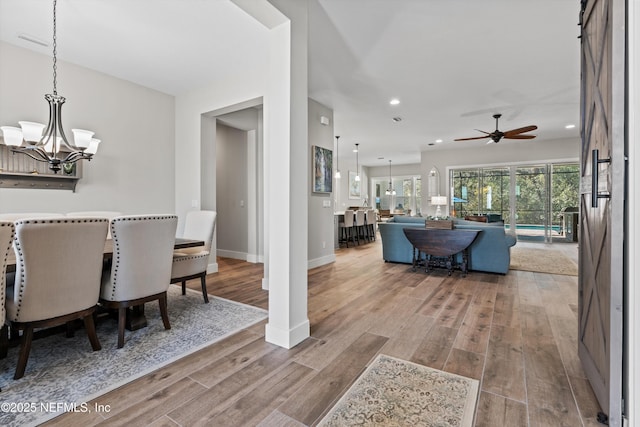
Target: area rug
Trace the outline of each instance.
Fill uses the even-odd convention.
[[[479,381],[384,355],[378,355],[370,365],[321,421],[318,426],[410,426],[414,427],[441,426],[472,426],[479,387]]]
[[[180,295],[180,287],[171,285],[168,294],[168,308],[171,330],[164,330],[157,303],[145,304],[145,311],[149,326],[132,332],[125,330],[125,346],[117,350],[117,321],[110,319],[103,319],[98,322],[97,331],[102,347],[100,351],[93,352],[84,330],[78,330],[73,338],[66,338],[64,333],[40,339],[34,341],[24,377],[19,380],[13,380],[19,347],[10,348],[8,358],[0,361],[0,425],[5,426],[37,425],[73,407],[74,403],[80,405],[90,400],[252,325],[266,318],[267,312],[261,309],[211,296],[209,304],[204,304],[201,293],[189,290],[185,296]],[[82,410],[82,406],[76,406],[77,410]]]
[[[554,274],[578,276],[578,269],[576,264],[568,257],[560,251],[549,248],[538,248],[520,247],[516,246],[511,247],[510,254],[511,258],[510,265],[510,269],[517,270]]]

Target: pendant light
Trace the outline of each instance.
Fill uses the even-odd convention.
[[[335,136],[336,140],[336,167],[335,178],[340,180],[341,176],[339,168],[339,153],[338,144],[340,136]]]
[[[354,151],[355,151],[356,155],[356,172],[355,181],[360,181],[359,170],[359,148],[358,150],[359,143],[356,143],[355,145],[356,147]]]
[[[396,192],[394,188],[393,190],[392,184],[391,165],[392,160],[389,160],[389,186],[387,190],[386,191],[386,195],[396,195]]]
[[[47,125],[39,123],[24,121],[19,122],[21,128],[9,126],[1,126],[4,142],[15,153],[21,153],[37,161],[49,163],[49,169],[56,173],[61,170],[63,166],[71,164],[81,160],[91,160],[97,150],[100,140],[93,138],[94,132],[80,129],[72,129],[74,136],[74,144],[68,140],[62,127],[61,110],[66,98],[57,94],[57,39],[56,35],[57,23],[56,14],[57,0],[53,0],[53,93],[44,95],[49,105],[49,120]]]

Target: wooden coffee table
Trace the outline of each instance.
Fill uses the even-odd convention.
[[[409,241],[413,246],[413,268],[414,272],[419,266],[424,266],[427,273],[434,266],[448,269],[448,275],[451,275],[454,269],[461,269],[464,278],[468,271],[468,248],[473,242],[481,230],[458,230],[419,228],[414,228],[408,227],[403,229],[405,235]],[[462,254],[462,262],[458,263],[455,256],[460,253]]]

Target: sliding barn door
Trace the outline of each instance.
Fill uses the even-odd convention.
[[[581,126],[582,139],[581,164],[579,311],[579,356],[604,414],[608,416],[610,425],[622,426],[623,312],[623,268],[625,165],[624,149],[625,89],[625,0],[583,0],[581,20],[582,29]]]

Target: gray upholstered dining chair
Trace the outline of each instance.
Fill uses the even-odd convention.
[[[215,229],[217,214],[215,211],[205,211],[191,211],[187,213],[185,221],[185,226],[182,237],[197,240],[202,240],[206,243],[204,247],[187,248],[174,251],[171,276],[171,283],[182,283],[182,294],[186,294],[186,281],[191,279],[200,278],[203,297],[206,304],[209,302],[206,285],[206,274],[210,256],[213,237]]]
[[[69,212],[65,215],[68,217],[74,217],[97,218],[105,218],[109,220],[109,221],[114,218],[118,216],[122,216],[122,213],[117,211],[78,211],[74,212]],[[110,226],[107,236],[108,239],[111,239]]]
[[[165,329],[171,329],[167,311],[167,291],[170,284],[173,251],[177,224],[177,215],[132,215],[117,217],[111,220],[111,233],[113,241],[113,256],[111,269],[103,274],[100,298],[100,304],[108,309],[118,309],[118,348],[124,347],[124,333],[127,309],[130,307],[143,306],[146,302],[158,300],[161,315]]]
[[[7,257],[12,250],[12,246],[15,234],[15,227],[13,222],[5,221],[0,221],[0,258],[1,262],[0,267],[0,358],[4,358],[7,356],[8,348],[8,329],[5,323],[6,315],[5,305],[6,285],[6,275]]]
[[[22,330],[21,347],[14,378],[19,379],[24,375],[29,355],[34,329],[64,324],[75,319],[83,319],[89,340],[94,351],[101,348],[95,329],[93,314],[98,304],[103,255],[108,225],[107,219],[89,218],[82,219],[66,218],[58,219],[29,219],[15,221],[15,231],[16,272],[7,277],[13,277],[13,286],[7,286],[6,303],[6,314],[12,330]]]

